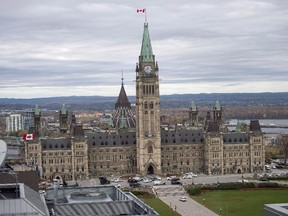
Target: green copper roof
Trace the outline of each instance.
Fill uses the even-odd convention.
[[[113,121],[112,117],[111,119],[110,117],[108,124],[109,126],[113,127],[114,126]]]
[[[140,56],[142,56],[142,60],[145,61],[153,61],[153,54],[150,38],[148,28],[148,23],[145,23],[144,26],[144,31],[143,35],[141,51]]]
[[[237,123],[235,130],[237,132],[243,132],[244,127],[245,127],[248,125],[244,122],[246,121],[238,120]]]
[[[214,105],[214,108],[217,110],[221,110],[221,106],[219,101],[217,100]]]
[[[191,106],[191,110],[193,111],[197,111],[197,107],[195,101],[192,101]]]
[[[37,104],[36,105],[34,109],[34,114],[36,115],[40,115],[40,110]]]
[[[120,121],[122,121],[120,123],[120,127],[121,129],[128,128],[126,118],[122,117]]]
[[[61,114],[66,114],[67,110],[64,104],[63,103],[61,110]]]

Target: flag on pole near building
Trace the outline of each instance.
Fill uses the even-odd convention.
[[[145,9],[137,9],[137,13],[145,13]]]
[[[34,134],[33,133],[31,134],[24,134],[23,136],[23,140],[25,141],[29,140],[27,141],[33,141],[34,139]]]

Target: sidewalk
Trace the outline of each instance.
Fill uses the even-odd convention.
[[[174,209],[176,209],[177,212],[183,216],[216,216],[218,215],[202,205],[192,199],[188,196],[186,196],[187,200],[188,201],[184,202],[179,201],[180,196],[167,196],[163,197],[158,197],[169,206]]]

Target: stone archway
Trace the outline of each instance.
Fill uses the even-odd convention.
[[[237,171],[237,174],[241,174],[242,172],[243,171],[239,168]]]
[[[151,165],[149,165],[147,169],[147,173],[148,175],[151,174],[149,175],[154,174],[154,167]]]

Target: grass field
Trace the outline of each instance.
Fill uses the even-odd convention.
[[[192,196],[192,198],[203,205],[205,201],[205,206],[213,211],[218,214],[220,214],[220,208],[221,210],[221,216],[259,216],[264,215],[264,204],[281,203],[288,203],[288,190],[249,190],[243,191],[220,191],[206,192],[201,196]]]
[[[152,198],[148,199],[144,199],[144,202],[154,209],[154,210],[160,214],[160,216],[181,216],[178,213],[174,212],[173,211],[171,208],[159,199],[157,198]]]

